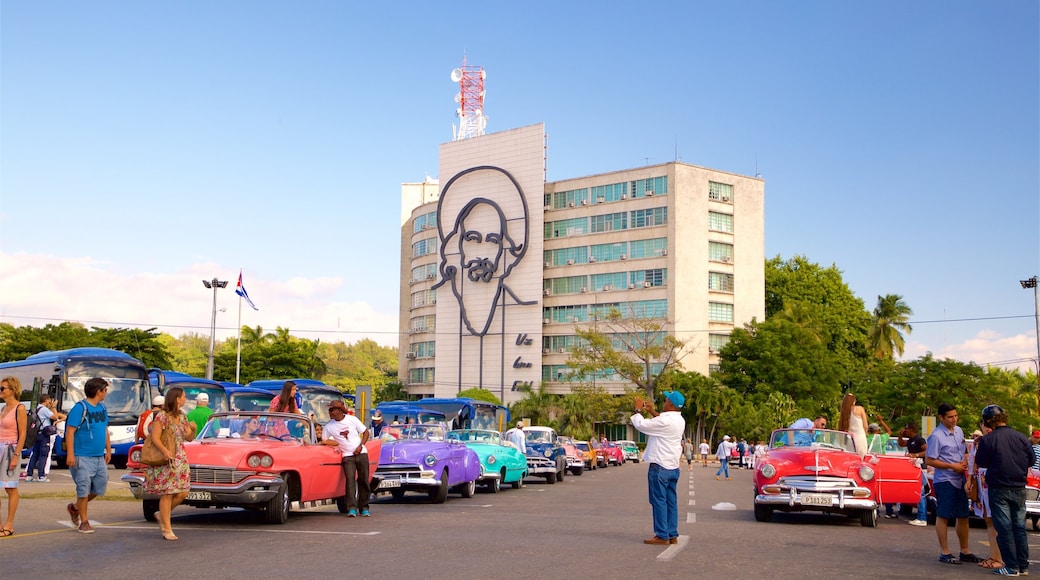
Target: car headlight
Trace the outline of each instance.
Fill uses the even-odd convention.
[[[141,449],[135,449],[130,455],[129,460],[134,463],[140,463],[141,455]]]
[[[261,459],[259,455],[252,455],[247,458],[247,464],[249,467],[256,468],[260,466]]]
[[[425,456],[424,461],[425,465],[429,466],[433,466],[437,461],[437,459],[435,455],[431,453]]]
[[[496,457],[493,455],[489,455],[487,461],[488,465],[494,465],[497,461]]]
[[[770,479],[776,475],[776,468],[771,464],[766,463],[761,467],[760,472],[764,478]]]
[[[871,481],[875,476],[875,472],[871,467],[867,466],[861,466],[859,469],[859,477],[864,481]]]
[[[551,458],[552,454],[552,453],[551,449],[546,449],[544,452],[544,457],[549,458]]]
[[[273,457],[266,455],[261,457],[260,464],[262,467],[268,468],[273,465]]]

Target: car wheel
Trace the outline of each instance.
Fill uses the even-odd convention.
[[[289,488],[287,483],[283,483],[275,496],[267,504],[265,508],[265,522],[269,524],[284,524],[287,522],[290,509]]]
[[[866,510],[861,510],[860,515],[860,522],[863,527],[877,527],[877,509],[868,509]]]
[[[772,520],[773,512],[773,508],[768,506],[756,503],[754,506],[754,513],[756,521],[761,522],[769,522]]]
[[[476,481],[472,479],[472,481],[465,483],[460,486],[460,493],[463,498],[470,498],[475,495],[476,485]]]
[[[390,493],[393,499],[398,501],[402,499],[405,494],[405,490],[401,488],[395,488],[390,491]]]
[[[1033,531],[1040,531],[1040,516],[1031,516],[1031,519]]]
[[[504,468],[501,473],[499,478],[495,478],[489,481],[487,485],[487,489],[489,493],[498,493],[501,488],[501,483],[503,479],[504,480],[506,473]]]
[[[67,459],[65,455],[59,456],[55,458],[57,464],[57,468],[62,469],[67,469]]]
[[[449,479],[448,468],[443,470],[439,486],[429,491],[428,495],[431,502],[439,504],[445,502],[448,494],[449,485],[448,483]]]
[[[544,476],[548,484],[555,484],[557,479],[557,474],[554,472],[547,474]]]
[[[159,500],[153,500],[145,499],[142,503],[144,519],[149,522],[156,522],[155,513],[159,511]]]
[[[584,470],[583,466],[581,467],[575,467],[571,469],[571,471],[572,475],[577,476],[581,476]]]
[[[126,469],[128,460],[128,457],[122,456],[118,458],[113,457],[112,462],[115,469]]]
[[[335,500],[338,512],[344,514],[348,512],[348,505],[347,498],[345,495],[336,498]]]
[[[563,481],[567,470],[565,460],[558,463],[557,478],[559,481]]]
[[[527,473],[525,472],[524,472],[519,480],[512,482],[512,485],[513,489],[520,489],[523,485],[523,480],[527,477]]]

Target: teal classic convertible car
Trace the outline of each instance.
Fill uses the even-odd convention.
[[[504,441],[499,432],[490,430],[468,429],[458,429],[447,433],[447,439],[461,441],[479,456],[481,468],[481,474],[478,483],[484,485],[490,493],[497,493],[503,484],[511,484],[515,488],[519,488],[527,473],[527,461],[525,455],[510,443]]]

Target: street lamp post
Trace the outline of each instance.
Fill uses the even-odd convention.
[[[1034,276],[1026,280],[1021,280],[1020,283],[1023,289],[1027,289],[1031,288],[1034,290],[1035,312],[1035,320],[1037,335],[1037,386],[1038,404],[1037,402],[1038,415],[1040,415],[1040,288],[1038,288],[1038,276]]]
[[[227,287],[228,281],[221,281],[214,277],[211,281],[203,280],[204,287],[213,289],[213,297],[212,314],[210,332],[210,339],[209,352],[206,376],[207,379],[212,380],[214,371],[215,330],[217,309],[216,306],[217,290]]]

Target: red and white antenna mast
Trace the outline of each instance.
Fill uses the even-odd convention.
[[[486,74],[483,68],[479,66],[467,66],[465,56],[461,67],[451,70],[451,80],[459,84],[459,93],[454,97],[459,106],[456,111],[459,121],[458,127],[452,125],[453,141],[484,135],[487,119],[483,112],[485,95],[484,84]]]

